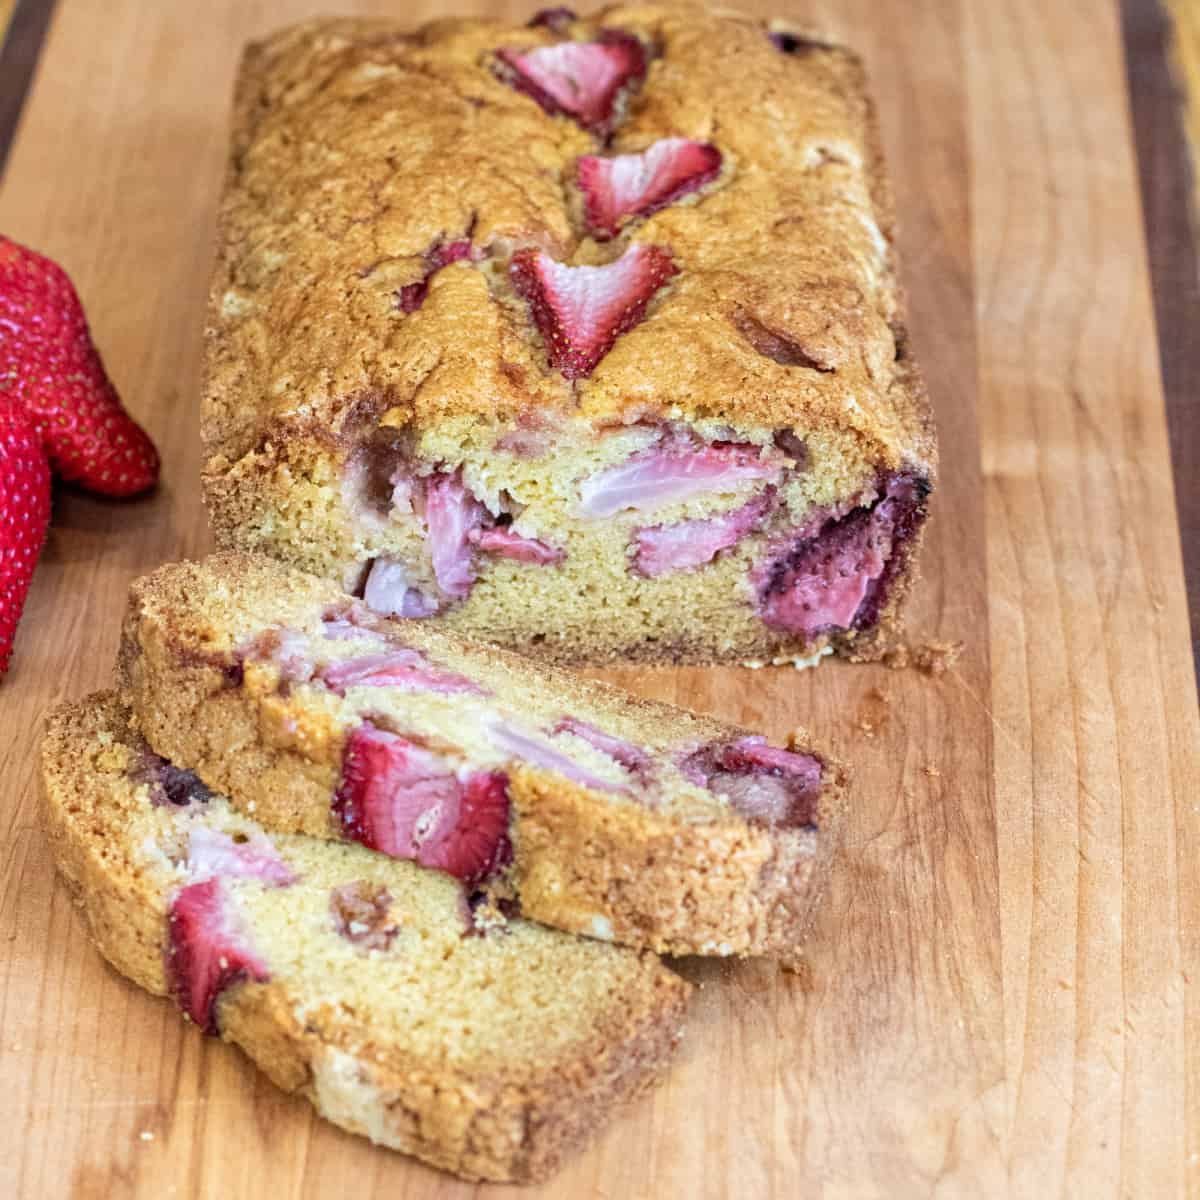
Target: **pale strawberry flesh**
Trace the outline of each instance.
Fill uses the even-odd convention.
[[[312,678],[315,670],[311,642],[307,635],[298,630],[278,626],[265,629],[243,648],[243,660],[271,662],[278,668],[281,684],[303,683]]]
[[[428,539],[435,576],[440,590],[448,597],[460,599],[469,594],[476,578],[472,560],[471,533],[485,523],[486,509],[464,486],[458,475],[434,475],[427,481],[425,502]]]
[[[682,138],[666,138],[656,142],[643,152],[606,158],[587,154],[578,160],[576,173],[577,183],[583,195],[585,213],[589,227],[601,239],[617,235],[624,219],[651,215],[709,183],[720,174],[722,155],[713,145]]]
[[[363,595],[364,602],[373,610],[381,615],[415,619],[423,618],[435,614],[439,606],[438,600],[428,595],[414,583],[404,565],[397,560],[381,557],[374,560],[368,573]]]
[[[737,443],[698,443],[683,437],[672,437],[636,453],[624,462],[588,477],[581,483],[579,513],[589,517],[607,517],[626,509],[649,510],[702,495],[732,491],[748,481],[777,480],[782,469],[778,456],[771,452],[764,456],[757,446]]]
[[[204,825],[197,825],[190,833],[186,867],[190,877],[195,881],[220,877],[255,879],[272,886],[286,886],[296,881],[295,874],[268,838],[263,833],[256,833],[238,841],[232,836]]]
[[[603,266],[569,266],[554,260],[540,250],[524,249],[513,256],[509,275],[516,291],[527,301],[532,318],[543,339],[550,364],[569,379],[587,378],[620,336],[640,323],[653,296],[678,272],[669,253],[660,247],[638,243],[630,246],[620,258]]]
[[[342,697],[352,687],[386,687],[405,692],[428,691],[442,693],[466,693],[483,694],[483,689],[473,681],[460,674],[432,665],[421,652],[406,648],[394,648],[383,652],[334,662],[321,670],[320,677],[327,687]]]
[[[757,587],[761,617],[768,626],[807,638],[823,633],[866,628],[874,624],[886,600],[891,582],[900,567],[903,549],[923,520],[926,485],[909,474],[893,476],[874,503],[825,522],[815,533],[807,530],[773,550],[751,575]]]
[[[343,756],[342,781],[332,806],[346,837],[394,857],[411,860],[428,867],[444,870],[472,883],[504,867],[512,858],[508,836],[509,804],[506,776],[499,772],[475,771],[463,781],[445,760],[400,736],[365,723],[349,736]]]
[[[806,827],[814,825],[823,772],[822,762],[814,755],[772,747],[761,736],[749,736],[730,743],[716,743],[701,747],[687,755],[680,764],[680,770],[690,781],[724,797],[734,809],[753,822],[774,827]]]
[[[218,877],[184,887],[172,900],[168,920],[168,943],[166,955],[166,970],[171,992],[180,1007],[196,1025],[209,1034],[219,1034],[216,1012],[218,996],[228,987],[243,980],[268,981],[269,973],[252,948],[238,918],[237,910]]]
[[[611,130],[619,97],[623,90],[639,82],[647,71],[645,54],[637,38],[611,30],[596,41],[584,43],[570,41],[523,51],[512,48],[498,50],[498,57],[507,69],[503,76],[515,89],[531,97],[550,115],[568,115],[594,134],[603,135]]]
[[[366,639],[379,642],[386,641],[390,630],[389,624],[378,614],[370,610],[357,600],[343,600],[326,608],[320,616],[322,637],[334,640],[355,640]]]
[[[472,540],[482,552],[491,553],[523,563],[537,565],[551,565],[561,562],[565,557],[565,552],[537,539],[529,538],[514,532],[509,527],[497,526],[492,528],[473,532]]]
[[[769,486],[765,492],[736,509],[717,516],[640,529],[633,534],[636,547],[634,565],[639,574],[652,578],[678,571],[692,569],[709,563],[721,552],[734,546],[762,523],[774,507],[775,491]]]
[[[497,749],[532,767],[554,771],[583,786],[604,791],[621,791],[621,787],[596,775],[541,738],[509,724],[498,721],[487,727],[486,734]]]
[[[583,740],[634,774],[645,774],[649,769],[653,761],[648,752],[636,745],[602,730],[591,724],[572,717],[563,717],[554,728],[553,733],[569,733]]]

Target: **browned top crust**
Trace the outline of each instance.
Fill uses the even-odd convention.
[[[300,436],[339,449],[375,422],[424,428],[456,415],[504,425],[535,409],[576,410],[599,423],[711,418],[739,425],[857,430],[881,464],[929,466],[933,453],[927,400],[903,349],[902,316],[892,248],[892,208],[860,65],[846,50],[810,42],[784,54],[757,20],[684,2],[612,6],[573,25],[570,36],[585,40],[603,29],[632,32],[648,51],[649,71],[606,147],[567,116],[552,116],[493,73],[498,48],[535,48],[561,39],[549,29],[478,20],[441,20],[410,34],[388,21],[318,19],[248,47],[236,91],[233,144],[210,303],[203,433],[212,474],[267,442]],[[667,246],[681,271],[587,378],[571,383],[549,365],[525,307],[513,294],[505,269],[514,249],[533,245],[573,265],[609,261],[633,239]],[[584,234],[572,183],[575,160],[584,153],[634,153],[670,135],[714,143],[724,155],[722,173],[698,196],[666,208],[601,245]],[[406,315],[396,303],[397,289],[422,279],[431,246],[468,237],[481,258],[437,271],[421,309]],[[793,342],[817,367],[786,365],[759,351],[766,337]]]

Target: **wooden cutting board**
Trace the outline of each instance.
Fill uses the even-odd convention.
[[[629,687],[780,733],[802,721],[858,767],[850,842],[804,973],[790,977],[763,965],[682,964],[700,985],[679,1063],[663,1088],[620,1116],[587,1153],[536,1194],[550,1197],[1133,1196],[1200,1195],[1200,821],[1200,739],[1155,342],[1116,15],[1108,0],[816,0],[791,15],[811,17],[863,51],[871,66],[899,200],[915,341],[937,405],[944,463],[922,588],[911,616],[914,639],[964,642],[962,659],[944,676],[831,663],[817,670],[622,671]],[[107,968],[90,945],[53,871],[38,823],[35,748],[46,706],[106,684],[128,580],[165,560],[203,553],[209,545],[198,496],[197,383],[203,306],[232,72],[242,40],[329,6],[329,0],[215,0],[206,6],[72,0],[60,6],[0,198],[0,229],[65,261],[79,284],[115,381],[165,453],[164,488],[150,501],[111,505],[63,491],[0,701],[0,882],[0,1195],[18,1197],[459,1197],[476,1190],[334,1129],[260,1078],[236,1050],[201,1035]],[[443,9],[429,2],[393,6],[415,22]],[[525,4],[493,4],[492,11],[523,16]]]

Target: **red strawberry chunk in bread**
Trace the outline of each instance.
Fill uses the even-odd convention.
[[[859,508],[842,517],[830,519],[816,533],[802,532],[794,542],[774,551],[751,575],[759,591],[760,610],[765,624],[809,637],[822,632],[872,624],[883,601],[898,549],[916,528],[922,488],[912,476],[900,475],[888,482],[883,497],[872,506]]]
[[[219,1033],[216,1015],[216,999],[227,987],[246,979],[262,982],[269,980],[269,972],[253,951],[239,920],[236,908],[218,877],[183,887],[170,905],[166,965],[171,991],[181,1008],[195,1024],[209,1034]]]
[[[349,736],[343,756],[342,780],[333,805],[346,837],[387,854],[446,872],[473,883],[506,866],[512,857],[508,834],[509,806],[506,776],[501,772],[475,771],[462,779],[443,758],[396,734],[365,723]]]
[[[738,508],[711,518],[691,520],[636,530],[634,538],[637,547],[633,563],[640,574],[653,578],[676,571],[693,568],[710,562],[722,551],[735,545],[747,534],[759,526],[775,505],[775,489],[769,486],[765,492]]]
[[[562,561],[565,557],[565,552],[537,539],[529,538],[516,533],[507,527],[498,526],[490,529],[472,531],[470,538],[482,552],[492,553],[524,563],[538,565],[551,565]]]
[[[544,339],[549,363],[570,380],[587,377],[620,336],[641,322],[651,299],[663,285],[678,273],[669,253],[661,247],[637,243],[630,246],[620,258],[603,266],[570,266],[553,260],[543,252],[525,248],[513,256],[509,275],[517,292],[527,301],[533,321]]]
[[[428,293],[431,277],[444,267],[473,257],[473,248],[470,240],[458,240],[450,243],[438,243],[424,255],[426,270],[422,279],[399,289],[396,295],[396,304],[404,313],[411,313],[420,308]]]
[[[645,217],[664,208],[715,179],[720,172],[723,157],[715,146],[683,138],[666,138],[656,142],[643,152],[607,158],[589,155],[581,157],[577,164],[577,183],[583,194],[585,213],[589,227],[601,239],[617,235],[623,219],[634,217]]]
[[[436,475],[427,480],[425,498],[427,532],[434,571],[440,590],[451,598],[462,598],[469,594],[475,581],[470,534],[485,523],[486,509],[465,487],[457,473],[453,475]]]
[[[633,36],[611,30],[594,42],[567,42],[523,51],[512,48],[498,50],[498,57],[508,70],[503,76],[513,87],[534,99],[547,113],[568,115],[594,134],[604,135],[612,128],[619,96],[624,89],[640,81],[646,73],[646,57],[640,42]]]
[[[260,832],[239,842],[232,836],[204,825],[198,825],[190,832],[187,863],[188,874],[195,880],[224,877],[257,879],[272,886],[286,886],[296,881],[295,874],[267,837]]]
[[[771,747],[762,736],[749,736],[730,743],[703,746],[689,755],[680,763],[681,772],[691,781],[725,797],[736,810],[749,819],[771,826],[795,827],[813,824],[823,771],[821,761],[813,755]]]
[[[582,515],[595,518],[611,516],[624,509],[648,510],[709,493],[729,491],[750,480],[778,480],[782,465],[774,451],[763,454],[757,446],[737,443],[698,443],[687,437],[672,436],[634,454],[624,462],[587,477],[581,484],[581,501],[578,510]]]

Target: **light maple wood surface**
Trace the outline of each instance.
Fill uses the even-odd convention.
[[[159,563],[208,548],[199,499],[196,397],[203,303],[232,72],[242,40],[331,4],[224,0],[201,7],[113,0],[63,0],[0,195],[0,229],[61,259],[76,277],[115,380],[163,449],[165,484],[155,499],[121,506],[61,492],[0,709],[0,1196],[96,1198],[540,1195],[550,1197],[1200,1196],[1200,823],[1200,732],[1116,11],[1106,0],[857,0],[792,7],[862,49],[870,64],[898,194],[915,344],[938,408],[944,466],[912,634],[965,643],[962,660],[944,677],[831,663],[818,670],[612,672],[630,687],[780,733],[804,722],[858,768],[850,842],[804,972],[792,977],[760,964],[682,963],[700,987],[677,1066],[661,1090],[620,1115],[589,1150],[543,1189],[474,1188],[335,1130],[261,1078],[238,1052],[201,1034],[108,969],[88,942],[54,873],[38,823],[35,748],[45,707],[106,683],[128,580]],[[414,22],[446,8],[414,2],[392,8]],[[523,16],[533,5],[495,5],[490,10]]]

